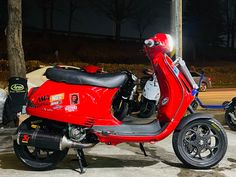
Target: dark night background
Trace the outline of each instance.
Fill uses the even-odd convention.
[[[70,61],[90,63],[94,64],[105,63],[140,64],[149,63],[142,51],[142,45],[143,39],[149,37],[158,32],[170,33],[170,0],[22,0],[23,4],[23,42],[26,60],[35,60],[47,63],[66,62]],[[183,48],[184,58],[189,65],[202,66],[223,65],[222,62],[226,62],[235,63],[236,52],[235,45],[236,0],[183,0]],[[6,45],[4,31],[7,24],[7,0],[0,0],[0,61],[6,61]]]

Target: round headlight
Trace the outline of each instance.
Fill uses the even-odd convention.
[[[172,52],[174,48],[174,41],[171,35],[167,34],[166,34],[168,42],[169,48],[169,52]]]

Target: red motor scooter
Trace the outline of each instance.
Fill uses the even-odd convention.
[[[73,148],[77,149],[80,171],[84,172],[83,166],[85,166],[86,162],[84,157],[83,148],[93,147],[99,142],[109,145],[114,145],[125,142],[135,142],[140,143],[141,150],[145,153],[142,143],[149,142],[157,142],[167,137],[174,131],[173,136],[173,147],[175,152],[178,157],[185,165],[195,168],[208,168],[214,166],[224,157],[227,147],[227,139],[226,134],[222,126],[210,115],[206,114],[194,113],[190,105],[193,100],[198,88],[182,59],[178,59],[174,62],[165,54],[173,49],[173,41],[170,35],[164,34],[157,34],[153,37],[145,41],[145,50],[150,60],[160,85],[161,95],[157,112],[157,118],[149,123],[143,125],[130,122],[127,123],[119,121],[112,113],[112,104],[115,94],[121,89],[128,88],[129,81],[126,72],[110,74],[92,74],[84,72],[51,68],[46,71],[46,75],[49,80],[44,83],[41,87],[31,89],[28,95],[27,113],[32,116],[20,125],[14,139],[14,149],[17,156],[25,165],[37,170],[45,170],[53,167],[64,158],[67,153],[69,148]],[[191,114],[184,116],[188,109]]]

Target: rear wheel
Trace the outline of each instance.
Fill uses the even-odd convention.
[[[67,155],[68,149],[64,149],[63,151],[57,150],[42,149],[35,147],[24,145],[19,145],[15,140],[14,143],[14,149],[16,156],[20,159],[22,163],[31,168],[35,170],[46,170],[51,169]],[[41,130],[47,129],[47,125],[41,120],[37,118],[33,117],[31,117],[27,119],[18,127],[17,132],[24,130],[30,130],[34,129],[32,127],[38,126]]]
[[[226,152],[228,143],[226,134],[223,128],[219,122],[214,119],[203,119],[199,120],[196,120],[189,123],[184,128],[179,131],[174,132],[172,141],[174,150],[176,154],[180,161],[182,161],[186,165],[193,168],[209,168],[219,163],[224,156]]]
[[[235,113],[236,111],[234,107],[235,106],[231,106],[226,110],[225,115],[225,120],[227,124],[231,130],[236,131],[236,120],[235,116],[236,118],[236,113]]]

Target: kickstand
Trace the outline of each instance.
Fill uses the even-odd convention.
[[[145,143],[139,143],[140,148],[141,150],[144,154],[144,156],[148,156],[146,153],[146,152],[143,145]]]
[[[88,166],[87,162],[86,161],[84,153],[82,148],[78,149],[77,150],[77,156],[79,163],[80,172],[81,174],[86,172],[85,171],[84,167]]]

